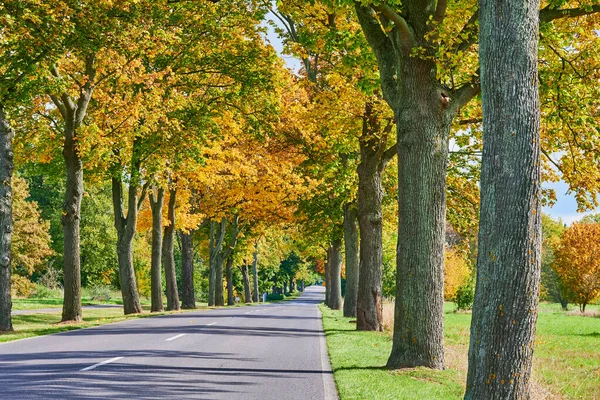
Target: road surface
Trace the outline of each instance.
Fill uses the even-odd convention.
[[[0,349],[0,399],[286,399],[338,399],[329,364],[319,312],[317,305],[324,298],[323,287],[309,287],[297,300],[256,306],[181,313],[156,317],[130,320],[124,322],[1,344]]]

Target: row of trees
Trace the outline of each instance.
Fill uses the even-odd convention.
[[[227,300],[232,303],[234,266],[240,264],[245,293],[256,297],[260,290],[258,258],[274,257],[271,273],[263,267],[263,279],[293,290],[294,280],[311,274],[305,267],[286,272],[290,265],[301,265],[290,252],[324,267],[328,305],[356,318],[358,330],[382,330],[382,297],[386,278],[384,246],[396,240],[395,329],[389,367],[444,368],[443,319],[445,246],[450,245],[454,254],[477,254],[477,286],[472,328],[467,398],[527,398],[539,286],[541,198],[541,180],[564,179],[576,194],[582,208],[596,206],[599,185],[585,177],[596,169],[598,86],[597,5],[585,3],[574,5],[514,1],[494,7],[490,2],[406,1],[402,2],[282,1],[276,4],[235,0],[203,1],[139,1],[134,3],[18,0],[2,2],[0,13],[4,33],[1,51],[0,124],[2,184],[0,190],[2,269],[0,276],[0,330],[10,329],[10,277],[12,137],[16,131],[15,152],[18,168],[51,164],[63,177],[61,256],[64,275],[63,321],[81,320],[81,202],[95,188],[110,187],[118,276],[125,313],[141,313],[134,253],[136,239],[145,231],[149,249],[152,311],[162,310],[162,275],[164,270],[168,310],[180,307],[175,251],[176,231],[181,231],[181,304],[194,308],[194,247],[207,263],[209,305],[222,305],[225,298],[223,280],[227,281]],[[272,48],[264,43],[261,23],[270,11],[287,52],[302,60],[303,69],[296,75],[284,69]],[[345,300],[341,298],[343,253],[345,257]],[[500,26],[496,13],[506,15]],[[392,235],[383,229],[395,224]]]

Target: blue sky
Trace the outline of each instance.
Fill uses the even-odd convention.
[[[572,194],[568,194],[568,185],[564,182],[560,181],[555,183],[547,183],[542,186],[545,188],[550,188],[555,189],[557,200],[553,207],[544,207],[543,212],[555,218],[561,218],[566,224],[570,224],[581,219],[584,215],[597,212],[600,212],[600,208],[590,212],[582,213],[577,213],[577,204],[575,198]],[[274,47],[289,68],[295,71],[299,70],[301,66],[301,62],[292,56],[282,55],[282,45],[281,41],[274,32],[271,26],[268,26],[268,32],[265,39]],[[268,18],[275,19],[273,15],[268,15]]]

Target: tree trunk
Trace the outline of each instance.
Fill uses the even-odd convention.
[[[223,286],[224,280],[224,270],[223,265],[224,267],[225,259],[219,258],[216,264],[216,271],[215,301],[215,305],[220,306],[224,306],[224,290]]]
[[[396,112],[398,152],[398,233],[395,320],[392,352],[387,365],[394,368],[423,366],[436,369],[444,369],[443,322],[443,273],[445,230],[446,172],[448,149],[448,135],[452,116],[446,110],[435,81],[435,64],[431,61],[410,58],[407,62],[402,101]]]
[[[253,302],[251,294],[250,284],[250,280],[247,262],[245,260],[244,263],[241,268],[242,272],[243,281],[244,287],[244,302],[247,303],[251,303]]]
[[[181,233],[182,255],[182,270],[181,274],[182,286],[182,309],[196,309],[195,300],[194,275],[193,252],[193,238],[194,230],[187,233]]]
[[[359,236],[357,216],[357,210],[355,204],[346,204],[344,208],[344,241],[346,258],[346,288],[345,292],[343,313],[344,317],[357,317],[357,302],[359,278]]]
[[[476,292],[471,327],[466,399],[529,399],[531,369],[538,307],[542,234],[541,225],[540,182],[540,116],[537,67],[538,57],[539,0],[497,2],[490,0],[480,0],[480,53],[483,123],[483,148],[481,182],[481,202]]]
[[[151,275],[151,312],[160,312],[164,311],[162,292],[161,262],[162,258],[162,236],[163,232],[162,215],[162,211],[164,203],[164,189],[158,187],[156,197],[153,189],[150,194],[150,201],[152,213],[152,236]]]
[[[253,284],[253,295],[252,300],[255,302],[259,302],[259,292],[258,273],[257,269],[258,253],[258,240],[257,240],[254,245],[253,260],[252,266]]]
[[[332,255],[332,249],[330,245],[327,250],[327,259],[324,265],[324,270],[325,292],[325,305],[329,307],[330,305],[331,278],[330,273],[331,269]]]
[[[334,310],[338,310],[342,309],[341,280],[342,256],[341,248],[342,244],[340,239],[336,239],[332,241],[331,248],[331,260],[330,268],[331,286],[329,296],[330,304],[330,308]]]
[[[65,121],[65,139],[63,149],[66,171],[66,182],[62,216],[61,221],[63,226],[64,244],[63,248],[64,252],[64,300],[62,314],[62,321],[82,321],[80,261],[80,237],[79,233],[81,210],[81,204],[83,193],[83,174],[82,161],[76,148],[75,137],[75,129],[71,121]]]
[[[115,227],[117,231],[118,238],[117,243],[117,250],[119,269],[119,277],[124,309],[125,314],[141,313],[142,311],[137,288],[132,252],[132,244],[135,233],[137,220],[138,208],[142,201],[138,202],[137,185],[132,181],[129,186],[128,205],[127,217],[125,215],[123,205],[123,191],[121,177],[119,175],[112,178],[112,190]],[[114,172],[120,174],[120,170]]]
[[[14,133],[5,116],[3,106],[0,104],[0,332],[4,332],[13,331],[11,312],[12,308],[11,293],[11,244],[13,228],[14,228],[12,214],[12,188],[11,184],[14,165],[13,160],[12,141]]]
[[[174,237],[176,220],[175,219],[176,189],[172,188],[169,192],[169,200],[167,213],[168,217],[169,225],[164,227],[162,254],[163,260],[163,264],[165,271],[166,292],[167,300],[167,310],[171,311],[180,309],[177,281],[174,256]]]
[[[386,165],[397,150],[397,146],[393,147],[386,151],[387,134],[380,135],[379,118],[373,109],[373,104],[366,103],[363,121],[363,133],[359,141],[361,157],[360,163],[357,169],[358,175],[358,193],[357,197],[360,244],[358,292],[356,308],[357,318],[357,330],[383,331],[382,288],[383,236],[383,223],[382,204],[384,193],[382,182],[382,175]]]
[[[227,304],[230,306],[234,305],[235,301],[233,293],[233,281],[232,283],[233,275],[233,261],[232,257],[229,257],[226,262],[226,277],[227,283]]]
[[[215,306],[215,295],[216,273],[216,222],[211,220],[210,223],[209,246],[209,285],[208,302],[208,306]]]

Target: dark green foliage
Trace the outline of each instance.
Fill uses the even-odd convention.
[[[464,284],[459,286],[453,299],[457,306],[457,310],[467,310],[472,309],[474,300],[475,290],[475,283],[473,277]]]

